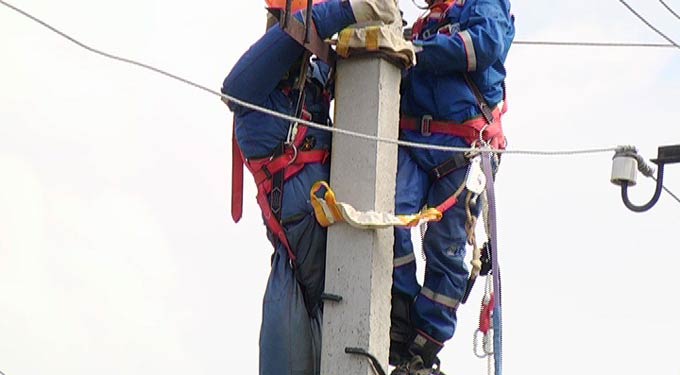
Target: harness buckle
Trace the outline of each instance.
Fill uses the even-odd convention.
[[[442,33],[446,35],[452,35],[459,32],[460,30],[460,24],[458,23],[450,23],[446,25],[445,25],[438,29],[438,33]]]
[[[421,117],[420,127],[420,131],[421,135],[425,136],[429,136],[432,134],[431,131],[431,123],[432,119],[433,119],[431,115],[425,115]]]

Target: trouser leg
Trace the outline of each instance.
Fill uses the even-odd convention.
[[[457,323],[456,311],[465,291],[469,274],[465,261],[467,236],[465,226],[467,218],[464,195],[461,195],[456,205],[447,210],[439,222],[430,223],[424,239],[423,247],[426,255],[426,267],[424,284],[414,303],[414,324],[418,334],[411,347],[411,351],[422,356],[426,366],[430,366],[436,355],[446,341],[454,335]],[[465,180],[466,169],[462,168],[433,183],[428,196],[428,205],[437,205],[454,193]],[[477,215],[480,207],[476,206],[472,208],[472,215]]]
[[[310,182],[323,177],[323,173],[313,173],[314,168],[307,169],[286,183],[284,190],[284,217],[283,222],[289,244],[297,259],[291,264],[286,250],[281,243],[277,245],[272,261],[272,268],[268,283],[263,306],[263,318],[260,339],[260,375],[318,375],[320,371],[322,303],[321,296],[323,292],[325,275],[326,230],[317,223],[311,212],[305,212],[303,203],[308,197]]]
[[[273,257],[272,268],[269,278],[263,304],[263,314],[260,335],[259,375],[319,375],[320,333],[319,317],[310,317],[305,306],[303,294],[296,280],[285,253],[285,249],[279,248]]]
[[[394,250],[394,263],[390,339],[390,363],[395,365],[408,357],[408,345],[414,334],[410,311],[413,300],[420,288],[416,278],[416,264],[410,229],[395,228],[394,233],[395,237]],[[398,157],[398,169],[396,183],[395,210],[396,214],[411,214],[419,211],[425,203],[425,196],[429,182],[427,176],[412,159],[409,153],[400,147]]]

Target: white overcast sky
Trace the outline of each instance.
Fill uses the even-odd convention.
[[[256,374],[261,302],[271,252],[254,198],[255,188],[247,178],[244,221],[235,226],[228,215],[231,115],[216,97],[164,77],[91,54],[0,5],[0,370],[8,375],[173,374]],[[618,189],[609,183],[612,153],[572,157],[506,156],[497,180],[500,252],[503,271],[505,370],[506,374],[679,374],[676,337],[680,334],[680,306],[675,299],[678,284],[680,205],[664,194],[655,208],[641,215],[625,209]],[[551,150],[635,144],[646,158],[655,158],[658,145],[680,144],[680,49],[543,47],[515,45],[507,62],[510,110],[504,124],[512,149]],[[264,30],[263,1],[159,1],[15,0],[15,4],[95,47],[157,66],[216,89],[238,57]],[[514,0],[518,40],[616,41],[664,42],[615,0],[535,1]],[[447,373],[483,374],[486,364],[473,355],[471,347],[482,289],[480,285],[459,314],[459,331],[441,355]],[[680,43],[680,23],[655,0],[629,0],[646,17]],[[652,196],[653,184],[640,176],[641,183],[630,192],[638,204]],[[680,194],[680,165],[666,167],[666,186]],[[401,0],[410,22],[418,15],[410,1]],[[666,1],[680,12],[680,0]]]

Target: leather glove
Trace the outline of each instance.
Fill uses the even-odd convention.
[[[390,24],[398,20],[401,20],[397,2],[396,0],[348,0],[353,11],[357,23],[372,21],[381,21],[386,24]]]

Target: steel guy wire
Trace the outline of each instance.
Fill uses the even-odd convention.
[[[680,203],[680,198],[664,185],[662,185],[663,190],[667,193],[674,199],[679,203]],[[657,180],[657,178],[653,176],[650,177],[656,182]]]
[[[680,49],[680,46],[673,40],[662,32],[648,21],[639,13],[633,8],[624,0],[619,0],[627,9],[650,28],[669,42],[676,47]]]
[[[680,19],[680,15],[677,13],[668,5],[666,3],[664,0],[659,0],[660,3],[673,15],[678,19]]]
[[[214,90],[184,78],[147,64],[101,51],[85,44],[32,15],[4,1],[0,0],[0,3],[36,22],[75,44],[93,53],[115,60],[123,62],[147,69],[197,88],[247,108],[292,122],[297,122],[315,128],[331,132],[368,140],[409,147],[435,150],[460,152],[479,151],[479,149],[468,147],[450,147],[418,143],[379,137],[332,127],[297,118],[249,103]],[[556,156],[561,155],[565,156],[613,152],[623,149],[627,149],[633,146],[616,146],[612,147],[571,150],[545,151],[537,150],[484,150],[492,153],[550,156]]]

